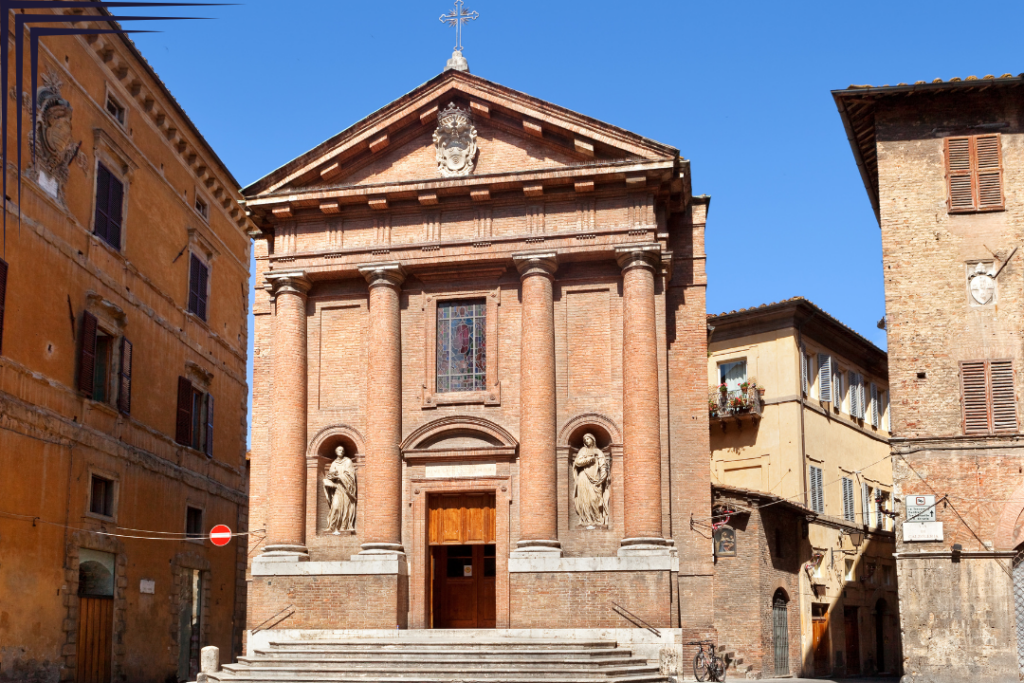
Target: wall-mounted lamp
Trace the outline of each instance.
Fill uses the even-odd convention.
[[[850,540],[854,548],[859,548],[864,538],[864,533],[859,530],[847,530],[843,532]]]

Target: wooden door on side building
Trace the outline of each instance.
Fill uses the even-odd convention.
[[[848,676],[860,675],[861,671],[860,662],[860,650],[858,616],[858,611],[856,607],[844,607],[844,622],[846,653],[846,672]]]
[[[76,643],[76,683],[110,683],[112,668],[113,601],[115,570],[115,558],[113,554],[81,548],[79,559],[78,620]]]
[[[814,676],[825,676],[831,674],[827,605],[821,604],[812,604],[814,671]]]
[[[495,588],[496,584],[495,499],[493,493],[431,495],[429,502],[430,589],[431,623],[433,628],[494,628],[496,624]]]

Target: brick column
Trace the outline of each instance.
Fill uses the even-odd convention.
[[[556,253],[514,255],[514,260],[521,275],[522,317],[520,375],[520,443],[519,447],[520,479],[520,538],[516,552],[562,553],[557,538],[557,490],[555,348],[553,301],[553,282],[557,264]]]
[[[364,472],[366,494],[365,499],[362,556],[403,553],[401,536],[402,492],[402,464],[400,447],[402,438],[401,351],[400,289],[406,275],[398,263],[365,266],[359,270],[369,282],[369,329],[366,454]]]
[[[311,284],[302,271],[269,273],[266,278],[272,284],[275,301],[275,315],[273,321],[273,414],[268,493],[269,510],[267,540],[262,557],[267,560],[309,560],[305,544],[305,524],[307,409],[307,373],[306,296]]]
[[[662,531],[660,421],[659,382],[655,301],[655,278],[660,269],[660,246],[654,244],[617,249],[618,262],[623,271],[623,473],[625,530],[619,554],[659,554],[668,552]]]

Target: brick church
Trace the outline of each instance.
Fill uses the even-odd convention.
[[[676,149],[470,74],[458,52],[446,71],[242,190],[254,225],[257,267],[251,528],[267,530],[265,543],[252,553],[248,627],[252,631],[289,630],[325,633],[361,629],[631,629],[646,624],[673,642],[712,633],[712,542],[690,527],[691,516],[706,517],[710,508],[705,299],[704,230],[709,198],[692,194],[690,165]]]

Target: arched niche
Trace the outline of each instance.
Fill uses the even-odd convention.
[[[584,434],[589,433],[593,434],[599,448],[606,450],[613,446],[621,446],[622,440],[620,431],[616,424],[608,417],[598,413],[584,413],[576,416],[567,421],[562,427],[558,436],[558,447],[576,450],[582,445]]]
[[[340,445],[346,449],[346,454],[354,460],[360,459],[365,454],[364,439],[358,431],[348,425],[332,425],[321,430],[311,441],[307,450],[307,459],[315,460],[321,458],[333,461],[335,448]]]

